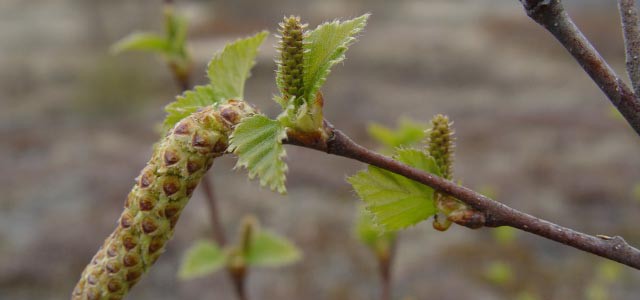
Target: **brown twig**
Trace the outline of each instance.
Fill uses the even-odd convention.
[[[640,20],[638,17],[638,12],[635,4],[635,0],[619,0],[618,3],[623,31],[624,40],[626,52],[626,68],[636,95],[640,95]]]
[[[348,158],[354,159],[401,175],[429,186],[440,192],[450,195],[464,202],[482,214],[480,218],[475,218],[482,221],[481,225],[489,227],[510,226],[608,259],[627,265],[636,269],[640,269],[640,251],[626,243],[623,238],[617,236],[608,238],[593,236],[549,222],[519,211],[489,198],[463,186],[417,169],[365,148],[356,143],[339,130],[335,130],[330,124],[326,123],[325,130],[329,138],[325,141],[315,140],[311,141],[299,139],[294,135],[288,137],[287,143],[305,147]],[[477,228],[478,223],[476,222],[466,227]]]
[[[635,131],[640,135],[640,102],[628,86],[618,76],[586,38],[573,22],[563,7],[560,0],[520,0],[524,7],[528,16],[548,30],[578,62],[585,71],[605,94]]]

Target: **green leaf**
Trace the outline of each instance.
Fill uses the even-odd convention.
[[[355,40],[355,36],[365,27],[369,14],[365,14],[357,18],[345,22],[335,21],[322,24],[308,34],[304,40],[305,44],[304,63],[304,100],[309,101],[314,100],[316,93],[325,82],[332,66],[340,62],[345,58],[344,54],[348,48]]]
[[[188,249],[183,258],[178,275],[179,278],[184,280],[199,277],[213,273],[224,267],[226,260],[226,254],[213,242],[204,240],[200,240]]]
[[[238,40],[228,45],[220,52],[214,55],[208,66],[208,76],[214,89],[222,97],[226,99],[242,99],[246,79],[250,76],[250,70],[255,64],[258,49],[268,34],[266,30],[251,37]]]
[[[179,15],[174,14],[172,10],[171,10],[166,13],[166,33],[167,37],[168,45],[172,54],[178,56],[182,56],[186,55],[186,40],[188,25],[186,18]]]
[[[269,231],[261,230],[253,236],[246,258],[249,265],[256,266],[277,267],[293,263],[301,259],[301,251],[293,244],[285,238]]]
[[[165,110],[168,114],[163,123],[163,129],[166,131],[171,129],[177,123],[184,118],[195,112],[200,108],[219,103],[222,98],[214,90],[211,85],[206,85],[204,86],[197,86],[192,90],[187,91],[181,95],[177,97],[177,100],[169,104],[165,108]]]
[[[202,107],[219,103],[222,101],[234,98],[242,98],[242,93],[245,81],[248,77],[250,68],[255,64],[254,60],[257,53],[257,49],[260,45],[266,36],[268,32],[262,32],[252,37],[242,39],[228,45],[220,52],[215,55],[209,64],[208,75],[211,80],[211,84],[203,86],[198,86],[178,97],[176,101],[167,105],[165,109],[168,113],[163,125],[165,131],[171,128],[179,121]],[[172,34],[173,39],[181,39],[181,25],[174,25],[173,31],[178,31]],[[173,22],[181,23],[178,21],[174,20]]]
[[[251,180],[257,175],[260,179],[260,186],[268,186],[272,190],[276,190],[281,193],[285,193],[286,190],[285,185],[287,166],[282,159],[287,155],[281,141],[286,137],[286,129],[276,120],[272,120],[263,115],[256,115],[243,120],[236,127],[230,138],[229,146],[229,150],[234,152],[238,157],[238,161],[236,167],[244,167],[248,169]]]
[[[126,51],[139,51],[152,52],[162,54],[166,54],[169,49],[169,45],[165,37],[156,34],[150,33],[133,33],[122,39],[116,43],[111,47],[111,52],[117,54]]]
[[[392,129],[376,123],[371,123],[368,127],[368,131],[371,136],[387,148],[394,149],[400,147],[408,147],[413,146],[423,141],[426,135],[425,133],[426,125],[415,122],[408,119],[401,119],[396,129]]]
[[[361,171],[348,179],[358,195],[365,203],[366,209],[374,215],[374,221],[387,230],[399,230],[415,224],[428,218],[436,213],[436,209],[434,205],[434,190],[427,186],[402,176],[370,165],[367,170]],[[406,164],[430,173],[440,176],[440,172],[433,158],[418,150],[408,149],[400,149],[394,158]]]

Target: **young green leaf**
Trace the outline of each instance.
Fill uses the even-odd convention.
[[[164,122],[163,127],[165,130],[169,129],[183,118],[189,115],[202,107],[218,103],[221,101],[236,98],[242,98],[244,84],[249,75],[249,70],[255,63],[255,58],[257,54],[257,50],[266,36],[268,32],[261,32],[254,36],[245,39],[241,39],[229,44],[220,52],[215,54],[208,67],[208,75],[212,83],[204,86],[197,86],[194,90],[185,92],[182,96],[178,96],[176,101],[167,105],[165,109],[168,114]],[[178,27],[171,30],[178,31],[174,34],[176,38],[180,38],[180,25],[173,25]]]
[[[182,56],[186,56],[186,40],[188,25],[186,18],[175,14],[172,9],[166,9],[165,14],[166,38],[168,42],[168,46],[172,54],[180,57]]]
[[[139,51],[152,52],[160,54],[167,54],[169,49],[169,44],[166,39],[166,38],[156,34],[150,33],[132,33],[119,41],[112,46],[110,50],[111,52],[117,54],[126,51]]]
[[[257,55],[258,49],[268,34],[268,31],[263,31],[253,36],[248,38],[238,40],[228,45],[220,52],[214,55],[209,63],[207,74],[215,90],[222,97],[226,99],[242,99],[246,79],[250,76],[250,70],[255,64],[255,59]]]
[[[187,91],[181,95],[177,97],[177,100],[169,104],[165,108],[165,110],[168,114],[163,123],[163,129],[166,131],[170,129],[178,122],[184,118],[195,112],[200,108],[214,104],[219,103],[222,98],[216,92],[211,85],[206,85],[202,86],[197,86],[192,90]]]
[[[434,189],[402,176],[371,165],[367,170],[361,171],[348,179],[359,196],[365,203],[366,209],[374,215],[374,221],[387,230],[399,230],[415,224],[426,219],[435,214],[436,210],[434,204]],[[395,158],[408,165],[440,176],[440,172],[433,158],[418,150],[408,149],[399,149]]]
[[[301,251],[293,244],[285,238],[266,230],[261,230],[253,235],[247,255],[246,260],[249,265],[256,266],[277,267],[293,263],[301,259]]]
[[[409,147],[421,142],[425,137],[425,132],[426,126],[408,119],[401,119],[396,129],[392,129],[376,123],[371,123],[368,127],[369,134],[376,140],[387,148],[394,149],[400,147]]]
[[[203,240],[197,242],[189,248],[183,258],[178,275],[179,278],[184,280],[199,277],[213,273],[224,267],[226,260],[226,255],[214,242]]]
[[[369,14],[365,14],[357,18],[345,22],[335,21],[322,24],[312,31],[308,33],[304,40],[304,75],[303,79],[305,92],[303,98],[307,101],[312,101],[322,85],[324,84],[332,66],[340,62],[345,58],[344,54],[348,48],[355,40],[355,36],[365,27]]]
[[[243,120],[236,127],[230,138],[229,147],[229,151],[233,151],[238,157],[238,161],[236,167],[242,166],[248,169],[249,176],[252,180],[256,175],[260,178],[260,186],[268,186],[272,190],[276,190],[281,193],[286,192],[285,183],[287,166],[283,160],[286,153],[281,141],[286,137],[286,130],[284,126],[276,120],[272,120],[263,115],[256,115]]]

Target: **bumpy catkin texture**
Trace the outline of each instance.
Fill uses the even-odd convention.
[[[452,180],[453,172],[452,166],[454,153],[454,133],[451,127],[451,124],[447,116],[438,114],[431,120],[432,128],[429,135],[428,152],[433,157],[441,171],[442,175],[445,179]],[[465,207],[462,203],[448,195],[437,193],[435,195],[435,203],[439,213],[434,216],[433,227],[438,230],[443,231],[447,230],[452,224],[448,217],[452,212]]]
[[[227,150],[229,134],[242,117],[254,114],[254,109],[243,101],[230,100],[223,104],[204,108],[179,122],[167,135],[155,149],[151,159],[136,179],[136,183],[126,199],[125,206],[115,230],[105,241],[83,272],[72,294],[71,300],[109,300],[122,299],[130,289],[161,255],[167,242],[172,236],[174,228],[182,211],[204,174],[211,166],[215,158],[223,154]]]
[[[452,170],[454,146],[454,139],[453,135],[454,133],[450,126],[451,126],[448,117],[440,114],[438,114],[431,120],[432,124],[432,128],[430,132],[428,150],[430,155],[434,158],[440,169],[444,178],[451,180],[452,178]]]
[[[303,86],[304,88],[303,75],[303,41],[305,33],[306,24],[302,24],[299,17],[289,16],[291,17],[285,17],[284,21],[280,24],[279,32],[281,36],[281,40],[277,49],[280,53],[280,58],[278,62],[278,72],[280,73],[278,77],[279,83],[283,90],[281,92],[285,98],[296,97],[297,106],[302,104]]]

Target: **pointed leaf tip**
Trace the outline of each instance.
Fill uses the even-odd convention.
[[[320,25],[305,36],[304,43],[305,52],[304,59],[304,94],[303,98],[308,100],[313,98],[316,93],[325,82],[331,67],[345,59],[345,53],[350,45],[355,41],[355,36],[363,30],[370,15],[368,13],[359,17],[346,21],[338,21],[328,22]]]
[[[277,267],[290,264],[300,260],[302,256],[301,252],[295,245],[285,238],[269,231],[265,230],[262,230],[256,234],[253,239],[247,255],[247,263],[254,266]]]
[[[184,255],[178,274],[178,277],[183,280],[204,276],[215,272],[223,267],[226,261],[226,255],[214,242],[205,240],[200,240],[190,247]]]
[[[242,99],[244,90],[245,81],[250,75],[250,70],[255,64],[255,60],[259,48],[269,33],[266,31],[262,31],[253,36],[238,40],[226,46],[222,51],[215,54],[209,63],[207,69],[207,74],[213,87],[218,91],[223,98],[230,99]]]

